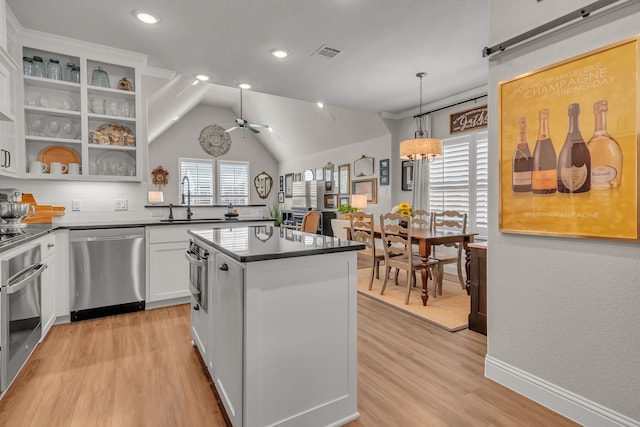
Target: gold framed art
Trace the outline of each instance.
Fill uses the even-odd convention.
[[[638,122],[638,75],[639,68],[638,37],[607,46],[522,75],[498,84],[500,203],[500,232],[624,240],[638,240]]]
[[[351,192],[352,195],[357,194],[363,194],[367,195],[367,204],[377,204],[377,195],[378,189],[377,178],[370,178],[368,179],[352,180],[351,183],[352,187]]]

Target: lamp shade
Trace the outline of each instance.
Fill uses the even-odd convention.
[[[148,194],[148,199],[149,203],[154,204],[161,203],[164,201],[163,196],[163,192],[161,191],[149,191]]]
[[[367,195],[355,194],[351,196],[351,206],[354,208],[359,209],[363,209],[367,207]]]
[[[442,141],[435,138],[417,138],[415,139],[406,140],[400,142],[399,154],[401,159],[415,160],[420,159],[433,159],[442,155]]]

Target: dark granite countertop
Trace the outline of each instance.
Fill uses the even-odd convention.
[[[0,253],[15,248],[22,244],[39,238],[49,233],[59,229],[80,230],[106,228],[120,228],[175,225],[187,225],[196,224],[201,227],[204,224],[223,224],[250,222],[264,222],[270,224],[275,220],[271,218],[244,217],[236,219],[204,218],[200,219],[192,219],[191,221],[181,220],[167,221],[155,219],[143,220],[105,221],[78,222],[59,224],[29,224],[19,229],[17,234],[9,236],[3,236],[5,240],[0,240]]]
[[[366,249],[364,244],[347,240],[327,236],[311,234],[285,228],[281,228],[265,225],[221,229],[217,228],[190,229],[188,233],[204,244],[211,246],[239,262],[249,262],[342,252]]]

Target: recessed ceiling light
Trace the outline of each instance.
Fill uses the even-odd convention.
[[[270,52],[274,57],[282,59],[282,58],[286,58],[289,54],[289,51],[285,49],[271,49]]]
[[[251,85],[246,83],[242,83],[237,86],[241,88],[242,89],[250,89],[251,87]]]
[[[209,76],[202,74],[198,74],[194,76],[200,81],[207,81],[211,78]]]
[[[324,108],[324,104],[321,102],[317,102],[317,106],[320,108]]]
[[[179,115],[178,117],[177,115],[173,117],[172,120],[175,121],[179,119]]]
[[[274,132],[273,128],[269,127],[268,126],[268,130],[273,133]]]
[[[191,85],[195,85],[199,83],[199,80],[198,79],[194,79],[191,84]]]
[[[149,24],[154,24],[160,21],[159,17],[152,13],[147,11],[134,11],[134,15],[135,15],[137,19],[144,23]]]

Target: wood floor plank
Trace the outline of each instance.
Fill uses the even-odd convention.
[[[60,426],[125,427],[226,426],[204,366],[191,344],[189,305],[177,306],[56,326],[38,347],[0,403],[0,427],[56,427]],[[451,333],[366,297],[358,297],[358,407],[361,417],[347,425],[353,427],[400,426],[404,427],[477,426],[576,426],[572,422],[485,378],[483,372],[487,337],[468,330]]]

